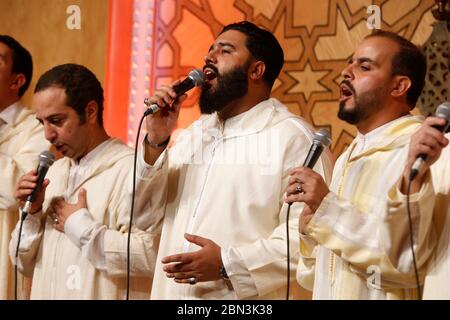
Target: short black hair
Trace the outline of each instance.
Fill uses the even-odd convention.
[[[97,120],[99,125],[103,127],[103,104],[104,100],[103,93],[103,88],[94,73],[84,66],[75,64],[62,64],[64,65],[59,65],[47,71],[39,78],[34,91],[36,93],[44,90],[50,87],[57,87],[64,88],[67,96],[67,105],[73,108],[79,116],[81,123],[86,122],[86,116],[85,111],[87,104],[91,101],[95,101],[98,106]]]
[[[10,36],[6,35],[0,35],[0,43],[4,44],[10,48],[12,52],[12,73],[19,74],[23,74],[25,77],[25,82],[19,89],[18,93],[19,97],[22,97],[28,88],[31,82],[33,70],[33,66],[32,57],[28,50],[23,47],[20,43]]]
[[[272,87],[282,68],[284,63],[284,53],[282,47],[274,35],[268,31],[260,28],[251,22],[245,21],[230,24],[224,27],[220,33],[221,34],[229,30],[236,30],[246,35],[247,36],[246,45],[253,57],[264,62],[267,67],[263,76],[264,81]]]
[[[421,49],[405,38],[395,33],[381,30],[378,30],[367,36],[366,39],[372,37],[380,37],[387,38],[398,44],[399,50],[392,59],[391,70],[392,75],[400,75],[407,76],[411,81],[411,87],[407,90],[406,100],[411,109],[415,106],[425,84],[425,79],[427,67],[427,63],[426,58]]]

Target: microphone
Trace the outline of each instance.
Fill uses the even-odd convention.
[[[433,126],[433,128],[435,128],[440,131],[444,133],[450,128],[450,102],[444,102],[438,106],[436,110],[435,116],[437,117],[446,119],[446,123],[444,125],[438,126]],[[413,181],[419,172],[423,164],[427,159],[427,155],[425,154],[420,154],[418,158],[415,161],[412,167],[409,179]]]
[[[182,95],[191,89],[200,86],[204,84],[205,74],[199,69],[193,69],[183,81],[177,85],[176,84],[173,88],[178,97]],[[144,103],[148,108],[144,113],[144,117],[150,114],[156,113],[160,108],[156,103],[151,104],[149,98],[145,98]]]
[[[313,135],[313,141],[306,158],[303,164],[303,167],[313,168],[320,156],[323,150],[331,144],[331,138],[330,134],[328,130],[322,128]]]
[[[42,151],[39,156],[39,163],[37,169],[37,176],[38,176],[36,188],[33,191],[27,198],[24,206],[22,210],[22,220],[24,220],[29,212],[32,204],[35,200],[38,193],[41,189],[46,174],[49,168],[54,162],[54,156],[51,152],[47,151]]]

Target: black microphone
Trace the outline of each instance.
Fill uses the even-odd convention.
[[[313,137],[313,141],[306,158],[303,164],[303,167],[307,167],[312,169],[316,163],[324,149],[331,144],[331,137],[329,131],[326,129],[321,129],[315,133]]]
[[[174,86],[173,88],[178,97],[182,95],[191,89],[200,86],[204,84],[205,74],[199,69],[193,69],[185,79],[179,84]],[[156,113],[160,108],[156,103],[150,104],[149,98],[145,98],[144,103],[148,108],[144,113],[144,117],[150,114]]]
[[[54,162],[54,156],[51,152],[47,151],[42,151],[39,156],[39,163],[37,169],[37,174],[38,178],[36,183],[37,185],[33,191],[27,198],[24,206],[22,210],[22,220],[24,220],[29,212],[31,205],[35,200],[38,193],[41,189],[46,174],[49,168]]]
[[[432,127],[444,133],[450,128],[450,102],[444,102],[438,106],[436,110],[435,117],[437,117],[442,118],[446,120],[446,124],[439,126],[437,125]],[[414,163],[411,170],[410,177],[409,176],[410,181],[413,181],[419,172],[423,164],[427,159],[427,155],[421,153]]]

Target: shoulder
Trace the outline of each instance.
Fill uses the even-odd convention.
[[[274,113],[271,126],[273,129],[281,132],[283,136],[289,136],[300,137],[304,139],[309,142],[311,142],[315,131],[312,125],[303,118],[291,112],[286,106],[276,99],[272,98],[269,101],[273,104],[274,108]]]

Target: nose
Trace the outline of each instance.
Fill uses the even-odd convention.
[[[344,79],[348,79],[349,80],[353,79],[354,75],[353,74],[353,65],[354,64],[350,63],[342,70],[341,75]]]
[[[56,130],[50,125],[45,123],[44,124],[44,131],[45,137],[48,141],[52,143],[56,140],[57,134]]]
[[[211,49],[205,56],[204,58],[205,64],[211,63],[209,64],[215,64],[217,61],[217,57],[216,55],[217,51],[216,49]]]

